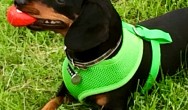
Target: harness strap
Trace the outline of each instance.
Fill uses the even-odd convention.
[[[152,51],[152,62],[151,67],[148,78],[147,79],[145,84],[141,90],[141,93],[145,94],[143,93],[146,93],[150,88],[151,90],[151,88],[156,80],[157,76],[159,72],[159,68],[161,63],[161,57],[160,44],[156,41],[151,41]]]
[[[156,29],[152,29],[152,32],[151,30],[139,25],[134,26],[130,26],[130,24],[126,23],[127,27],[127,29],[131,32],[135,34],[141,38],[147,41],[149,41],[151,42],[152,50],[152,62],[150,70],[149,75],[145,84],[141,90],[141,94],[142,92],[143,94],[147,92],[153,85],[156,80],[157,76],[159,72],[159,68],[161,64],[161,57],[160,44],[164,44],[171,43],[172,41],[171,37],[170,37],[169,33],[167,33],[163,31]]]

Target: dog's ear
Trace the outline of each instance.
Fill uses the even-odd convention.
[[[70,4],[74,6],[76,8],[80,10],[82,6],[82,5],[84,2],[84,0],[71,0],[73,1],[68,0],[68,2],[72,2]]]
[[[81,10],[81,12],[79,16],[74,22],[69,29],[65,37],[65,44],[69,50],[71,50],[75,52],[80,52],[85,51],[98,45],[104,42],[108,39],[109,35],[109,18],[102,8],[102,7],[95,3],[88,3],[83,6],[83,10]]]

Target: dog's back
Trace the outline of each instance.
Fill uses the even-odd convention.
[[[188,62],[185,60],[188,60],[188,23],[188,8],[184,8],[182,9],[176,10],[168,13],[164,15],[151,19],[144,21],[140,23],[139,24],[144,26],[150,29],[160,29],[164,31],[169,33],[171,35],[173,42],[173,43],[165,45],[161,45],[162,59],[161,58],[162,64],[163,73],[174,74],[178,68],[176,68],[184,65],[185,66],[183,67],[187,66],[186,62]],[[181,65],[182,63],[183,65]]]

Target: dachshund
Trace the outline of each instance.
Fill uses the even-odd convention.
[[[64,43],[66,47],[65,52],[66,50],[68,61],[72,64],[69,70],[70,74],[74,77],[73,83],[77,83],[73,86],[77,86],[83,79],[80,79],[80,77],[73,69],[74,64],[78,66],[78,70],[81,67],[84,72],[89,67],[82,67],[84,65],[79,66],[79,63],[86,63],[90,66],[96,65],[101,62],[112,58],[117,55],[121,48],[123,40],[121,40],[123,32],[122,25],[122,21],[119,15],[113,6],[110,0],[14,0],[14,5],[20,10],[25,13],[37,19],[37,21],[27,26],[30,29],[38,31],[41,30],[50,30],[62,34],[64,37]],[[172,75],[176,73],[181,64],[185,65],[184,67],[187,68],[185,63],[188,57],[188,53],[186,53],[186,49],[188,44],[188,8],[184,8],[182,9],[176,10],[165,14],[161,16],[144,21],[143,21],[135,25],[143,26],[150,30],[156,29],[161,30],[167,33],[171,36],[172,42],[168,44],[160,45],[161,53],[160,66],[160,70],[158,75],[157,80],[161,78],[161,74],[167,75]],[[146,83],[148,76],[150,72],[150,67],[152,63],[152,47],[151,43],[146,40],[143,40],[143,52],[141,60],[139,65],[134,74],[127,83],[118,88],[101,93],[95,93],[87,97],[84,97],[83,102],[87,104],[92,105],[93,109],[110,110],[128,110],[129,106],[128,101],[132,93],[137,90],[138,85],[142,87]],[[77,98],[73,97],[63,81],[57,93],[55,98],[51,99],[41,110],[56,110],[63,102],[64,104],[66,100],[71,101],[78,100]],[[133,47],[138,48],[135,44]],[[109,54],[109,50],[113,50]],[[65,80],[65,76],[63,80]]]

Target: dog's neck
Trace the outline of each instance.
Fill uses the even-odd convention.
[[[108,40],[101,44],[97,46],[86,51],[80,52],[76,52],[70,51],[67,49],[66,51],[71,58],[76,61],[81,62],[88,62],[94,60],[107,53],[107,54],[111,54],[107,57],[110,58],[111,58],[116,55],[116,54],[119,50],[121,46],[122,42],[121,37],[120,35],[119,37],[115,38],[108,39]],[[113,52],[114,53],[108,53],[109,50],[111,50],[114,49]]]

